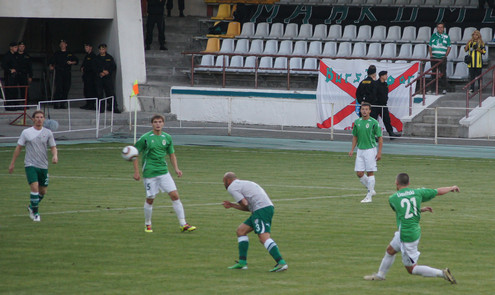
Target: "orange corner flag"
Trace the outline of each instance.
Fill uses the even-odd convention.
[[[138,82],[136,79],[135,82],[134,82],[131,96],[135,96],[139,94]]]

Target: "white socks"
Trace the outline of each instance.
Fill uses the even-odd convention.
[[[145,225],[151,225],[152,210],[153,206],[149,204],[145,201],[144,206],[145,221]]]
[[[186,224],[185,215],[185,214],[182,203],[181,202],[179,198],[178,200],[172,201],[172,204],[175,211],[180,224],[180,226],[184,226]]]
[[[365,173],[360,179],[360,181],[364,186],[368,188],[368,177]]]
[[[394,262],[395,258],[395,255],[391,255],[386,252],[384,257],[383,258],[378,271],[378,276],[385,278],[386,275],[390,268]]]
[[[416,265],[413,270],[412,273],[412,274],[419,275],[426,277],[444,277],[443,272],[442,270],[433,268],[428,266],[420,265]]]
[[[372,176],[368,176],[368,185],[367,187],[370,192],[374,191],[375,185],[375,177],[374,175]]]

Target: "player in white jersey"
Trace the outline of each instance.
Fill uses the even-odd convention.
[[[260,241],[266,248],[277,263],[274,268],[269,271],[274,272],[280,272],[288,269],[288,265],[282,257],[277,245],[270,236],[272,219],[274,212],[274,206],[267,194],[259,185],[251,181],[239,180],[233,172],[227,172],[224,176],[223,181],[226,189],[232,195],[236,202],[223,201],[223,205],[226,209],[233,208],[243,211],[249,211],[253,214],[238,226],[236,233],[238,238],[239,256],[239,261],[228,269],[247,269],[247,255],[249,244],[249,240],[247,234],[253,230],[258,236]]]
[[[25,162],[25,170],[28,182],[31,191],[30,196],[30,205],[28,205],[29,214],[31,219],[36,222],[40,222],[40,216],[38,210],[39,204],[46,194],[49,180],[48,169],[48,165],[47,146],[49,146],[52,154],[52,163],[55,164],[58,162],[58,154],[53,134],[49,129],[43,127],[45,116],[42,111],[38,110],[33,113],[32,117],[34,121],[33,127],[23,130],[20,136],[9,167],[9,173],[12,174],[14,170],[16,160],[20,154],[24,146],[26,147]]]

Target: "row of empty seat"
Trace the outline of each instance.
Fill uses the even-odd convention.
[[[318,71],[318,60],[312,57],[306,58],[296,57],[292,58],[282,57],[273,57],[265,56],[261,57],[253,56],[231,56],[221,55],[217,56],[209,55],[202,56],[200,67],[195,68],[195,72],[222,72],[224,68],[226,72],[239,73],[253,73],[257,67],[259,73],[270,74],[286,74],[289,69],[291,74],[317,75]],[[452,80],[468,80],[468,70],[467,65],[463,62],[459,62],[447,61],[447,77]],[[425,67],[425,71],[431,68],[431,62],[426,62]]]
[[[329,27],[325,24],[319,24],[313,27],[312,23],[299,25],[294,23],[290,23],[284,26],[284,23],[273,23],[270,27],[269,23],[264,22],[256,24],[251,22],[243,23],[241,32],[238,38],[262,39],[322,40],[347,41],[386,42],[419,43],[428,43],[431,37],[432,32],[436,32],[436,28],[432,30],[432,28],[425,26],[418,28],[411,26],[407,26],[403,28],[396,26],[387,27],[380,25],[373,27],[369,25],[348,25],[344,26],[337,24],[330,25]],[[465,43],[470,40],[475,27],[468,27],[463,29],[459,27],[454,27],[447,29],[447,33],[450,37],[452,43]],[[493,30],[490,26],[479,29],[485,42],[490,42],[494,39]]]
[[[356,42],[358,43],[344,42],[339,43],[332,41],[327,42],[315,41],[295,41],[285,40],[281,41],[275,40],[268,40],[266,41],[257,39],[253,40],[243,39],[224,39],[218,49],[210,51],[226,54],[235,54],[244,55],[248,54],[255,55],[265,55],[310,56],[347,57],[356,57],[378,58],[421,59],[428,58],[427,44],[403,44],[399,45],[395,43],[374,43]],[[448,61],[462,61],[465,55],[464,46],[452,45],[450,53],[448,57]],[[488,59],[488,53],[482,56],[485,63]]]
[[[474,8],[478,6],[478,0],[281,0],[278,4],[289,5],[343,5],[350,6],[354,5],[383,6],[401,6],[424,7],[459,7]]]

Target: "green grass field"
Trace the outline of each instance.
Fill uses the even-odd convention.
[[[366,192],[353,172],[354,160],[342,153],[203,147],[176,146],[178,161],[184,176],[176,180],[189,223],[198,227],[198,231],[180,234],[177,220],[168,196],[161,194],[155,202],[153,216],[154,234],[145,234],[143,213],[144,193],[143,183],[132,180],[132,164],[121,159],[120,150],[125,144],[59,145],[59,164],[50,166],[50,189],[40,208],[42,223],[32,223],[27,214],[29,191],[23,169],[23,155],[19,158],[13,176],[7,173],[13,149],[0,147],[0,294],[316,294],[492,294],[495,287],[494,274],[495,257],[494,253],[493,174],[495,160],[385,155],[379,163],[376,190],[378,194],[372,204],[360,204]],[[441,280],[408,275],[398,256],[385,281],[379,282],[363,281],[362,276],[376,272],[387,245],[395,230],[395,217],[387,202],[389,195],[394,192],[394,178],[398,172],[409,172],[413,187],[437,187],[458,184],[462,193],[440,196],[425,204],[434,207],[434,214],[424,213],[422,220],[423,235],[420,245],[421,257],[418,263],[440,268],[449,267],[458,281],[456,286]],[[289,270],[281,273],[268,273],[275,263],[254,235],[250,233],[249,269],[244,271],[227,270],[237,257],[236,227],[248,216],[246,212],[222,208],[221,201],[232,199],[223,187],[222,176],[227,171],[235,171],[240,178],[255,181],[265,188],[276,208],[271,234],[289,265]]]

